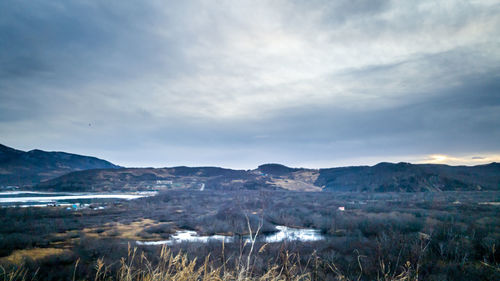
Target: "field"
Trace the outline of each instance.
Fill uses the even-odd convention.
[[[379,280],[500,280],[500,255],[497,248],[500,243],[499,192],[352,193],[334,192],[246,191],[165,191],[156,196],[128,201],[109,202],[104,209],[67,210],[59,207],[33,208],[0,208],[0,263],[5,272],[0,274],[0,280],[18,271],[18,278],[42,280],[84,280],[105,279],[124,280],[123,269],[139,279],[139,275],[167,274],[165,264],[171,257],[169,274],[192,272],[189,279],[162,276],[168,280],[205,280],[216,280],[215,275],[224,280]],[[236,237],[231,244],[215,240],[207,242],[182,242],[170,244],[165,248],[157,245],[143,245],[136,242],[167,240],[179,230],[194,230],[200,235],[222,235]],[[276,231],[276,226],[315,229],[321,233],[322,239],[315,241],[286,240],[278,243],[269,243],[259,239]],[[186,263],[171,264],[184,258]],[[157,278],[142,280],[164,280]],[[119,262],[122,257],[127,263]]]

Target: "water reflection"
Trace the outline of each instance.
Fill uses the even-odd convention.
[[[127,194],[125,193],[75,193],[49,192],[35,192],[17,191],[12,192],[0,192],[0,203],[47,203],[57,201],[73,200],[96,199],[121,199],[130,200],[139,198],[143,197],[152,196],[156,194],[155,192],[140,192]]]
[[[234,242],[234,236],[213,235],[209,236],[198,236],[195,231],[187,230],[181,230],[172,235],[170,239],[166,240],[154,241],[137,241],[137,244],[142,245],[161,245],[166,244],[168,245],[176,243],[187,242],[200,242],[205,243],[211,241],[224,241],[225,243],[229,243]]]
[[[313,229],[292,228],[285,226],[276,226],[277,232],[270,234],[262,234],[258,237],[258,241],[270,243],[282,242],[286,240],[289,241],[302,241],[302,242],[323,240],[325,237],[321,234],[319,230]],[[142,245],[161,245],[165,244],[168,245],[185,242],[199,242],[206,243],[210,241],[223,241],[226,243],[230,243],[238,241],[242,238],[248,242],[249,242],[248,236],[225,236],[221,235],[199,236],[195,231],[187,230],[181,230],[173,234],[170,239],[157,241],[137,241],[137,244]]]
[[[292,228],[284,226],[275,226],[279,231],[270,235],[264,236],[264,241],[270,243],[277,242],[281,242],[285,240],[293,241],[297,240],[302,241],[316,241],[323,240],[324,236],[320,232],[319,230],[314,229],[310,229]]]

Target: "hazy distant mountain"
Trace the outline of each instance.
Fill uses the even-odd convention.
[[[22,187],[35,185],[42,181],[54,178],[70,172],[89,169],[118,168],[120,167],[107,161],[92,157],[60,152],[47,152],[40,150],[33,150],[26,152],[14,149],[0,144],[0,186],[18,186]]]

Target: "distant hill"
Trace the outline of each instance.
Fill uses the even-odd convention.
[[[237,170],[214,167],[133,168],[123,168],[101,159],[61,152],[49,152],[34,150],[26,152],[0,145],[0,187],[11,185],[42,190],[65,191],[124,191],[177,189],[210,190],[278,190],[311,191],[398,192],[445,191],[455,190],[465,191],[488,190],[500,190],[500,163],[474,166],[455,166],[428,164],[390,163],[382,163],[372,166],[358,166],[318,169],[292,168],[279,164],[264,164],[253,170]]]
[[[35,185],[42,181],[54,178],[75,171],[91,169],[97,169],[110,168],[114,169],[119,167],[107,161],[92,157],[60,152],[48,152],[40,150],[33,150],[26,152],[8,147],[0,144],[0,186],[12,186],[27,187]]]
[[[262,172],[263,173],[278,176],[288,174],[302,169],[295,168],[291,168],[281,164],[264,164],[259,166],[258,165],[258,170]]]
[[[65,191],[130,191],[153,190],[185,189],[200,190],[211,190],[215,189],[222,190],[273,190],[279,188],[268,182],[268,178],[251,171],[226,169],[215,167],[174,167],[172,168],[132,168],[92,170],[73,172],[54,179],[43,182],[34,188],[42,190]]]
[[[257,170],[236,170],[213,167],[136,168],[110,169],[73,172],[37,185],[37,189],[60,191],[124,191],[147,190],[186,189],[201,190],[199,189],[238,190],[247,189],[258,190],[330,191],[379,192],[409,192],[458,190],[463,191],[490,190],[500,190],[500,164],[496,163],[476,166],[455,166],[424,164],[394,163],[380,163],[374,166],[361,166],[320,169],[291,168],[278,164],[267,164],[259,166]]]
[[[314,184],[321,187],[325,190],[332,191],[368,191],[383,192],[404,191],[408,192],[431,191],[440,191],[459,190],[463,191],[482,190],[500,190],[500,164],[496,163],[474,166],[454,166],[430,164],[390,163],[380,163],[374,166],[362,166],[321,169],[317,179]]]

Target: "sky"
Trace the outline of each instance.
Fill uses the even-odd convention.
[[[500,161],[500,1],[464,1],[306,0],[272,1],[248,0],[177,1],[153,0],[133,1],[5,0],[0,2],[0,143],[22,150],[39,149],[93,155],[129,167],[210,166],[251,169],[262,163],[281,163],[289,166],[318,168],[351,165],[369,165],[382,162],[442,163],[456,165],[472,165]]]

